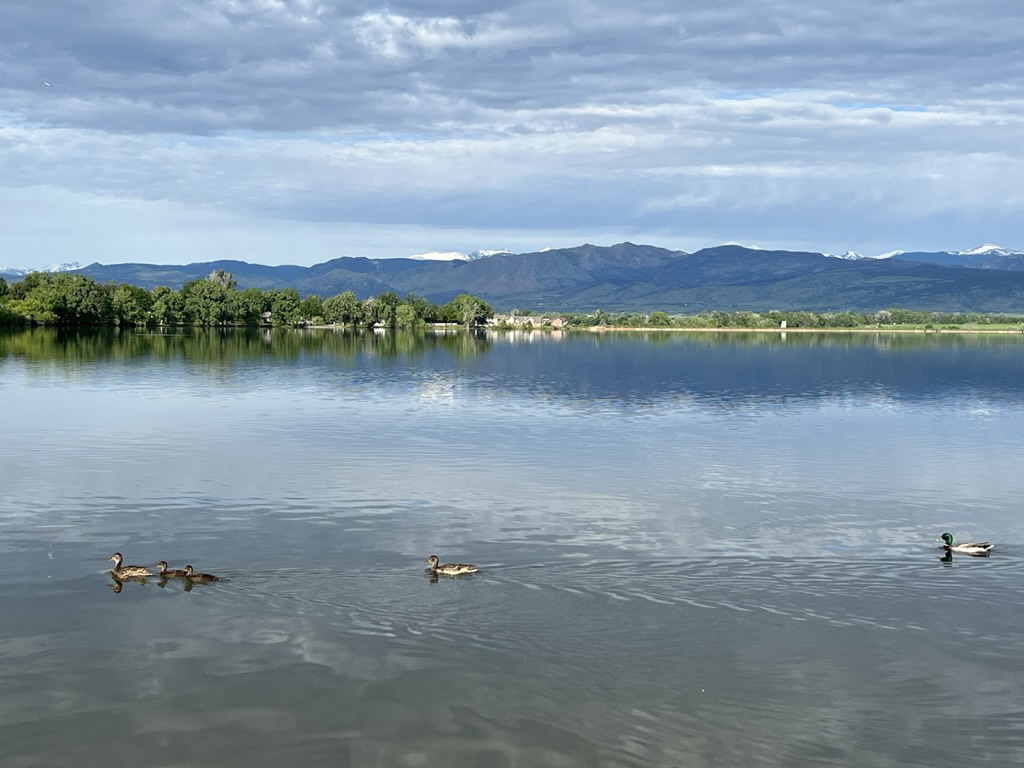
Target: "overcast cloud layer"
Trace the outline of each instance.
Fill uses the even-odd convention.
[[[229,258],[272,264],[310,264],[339,256],[407,256],[417,252],[506,248],[516,251],[627,240],[687,250],[733,241],[769,247],[875,254],[892,249],[965,249],[987,241],[1020,248],[1024,205],[1024,5],[1018,0],[703,0],[544,0],[400,0],[387,4],[317,0],[2,0],[0,15],[0,264],[25,267],[72,260],[182,262]]]

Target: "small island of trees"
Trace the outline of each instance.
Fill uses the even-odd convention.
[[[471,294],[461,294],[441,306],[409,293],[404,299],[391,291],[361,300],[350,290],[323,300],[318,296],[300,297],[294,288],[264,291],[251,287],[239,290],[231,274],[219,269],[206,278],[186,282],[179,291],[160,285],[149,291],[133,285],[111,283],[99,284],[87,276],[64,273],[32,273],[11,284],[0,278],[0,325],[117,326],[175,325],[214,326],[249,326],[268,325],[288,327],[331,324],[357,328],[415,328],[430,324],[455,324],[471,327],[482,324],[494,315],[491,306]]]

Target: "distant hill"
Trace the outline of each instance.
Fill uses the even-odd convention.
[[[964,266],[974,268],[1004,270],[1024,271],[1024,253],[1013,252],[991,244],[987,244],[968,251],[954,252],[897,252],[890,257],[898,260],[949,266]]]
[[[176,289],[189,280],[203,278],[219,268],[232,273],[240,289],[252,286],[264,290],[293,288],[303,295],[317,294],[325,298],[351,289],[360,299],[391,290],[403,297],[409,292],[441,304],[464,292],[484,298],[498,311],[527,307],[536,310],[577,311],[644,311],[695,312],[705,310],[748,310],[871,311],[895,307],[921,310],[1024,313],[1024,254],[989,246],[963,252],[896,252],[888,258],[831,257],[820,253],[753,249],[738,245],[724,245],[691,253],[623,242],[612,246],[582,245],[578,247],[517,254],[498,252],[471,259],[374,259],[343,257],[309,267],[291,266],[270,267],[238,261],[215,261],[171,266],[141,264],[91,265],[73,271],[103,282],[129,283],[149,289],[161,284]]]

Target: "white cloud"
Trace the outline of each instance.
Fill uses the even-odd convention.
[[[502,15],[488,15],[471,19],[461,19],[450,17],[414,18],[392,13],[368,12],[354,20],[353,26],[357,40],[371,52],[389,58],[397,58],[418,53],[434,54],[449,49],[483,50],[493,52],[523,47],[527,45],[540,43],[553,37],[550,29],[539,26],[517,26]]]

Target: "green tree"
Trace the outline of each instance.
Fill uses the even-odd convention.
[[[183,300],[181,295],[166,286],[156,286],[151,293],[151,311],[154,322],[160,325],[176,324],[183,320]]]
[[[12,286],[12,290],[20,287],[22,295],[17,298],[24,298],[32,291],[50,282],[52,276],[48,273],[44,272],[33,272],[24,276],[22,280]]]
[[[120,325],[145,325],[152,317],[152,309],[153,299],[150,293],[138,286],[122,284],[114,286],[111,293],[111,307],[114,321]]]
[[[711,312],[711,325],[714,327],[729,327],[731,320],[731,316],[729,313],[716,309]]]
[[[263,314],[270,305],[265,296],[258,288],[250,287],[240,291],[234,291],[228,294],[229,313],[235,322],[251,326],[260,324]]]
[[[63,273],[44,275],[30,281],[29,294],[25,297],[38,317],[33,317],[35,322],[65,325],[87,325],[109,323],[112,318],[109,292],[88,277]]]
[[[730,323],[735,327],[742,328],[754,328],[759,327],[760,318],[755,313],[748,311],[737,311],[732,314]]]
[[[855,327],[860,324],[859,320],[855,314],[849,311],[845,311],[835,315],[832,320],[834,327]]]
[[[795,311],[787,313],[787,323],[790,328],[810,328],[814,326],[815,320],[812,314],[806,311]]]
[[[435,304],[428,302],[425,298],[416,296],[410,292],[406,294],[405,303],[412,308],[417,318],[423,321],[430,322],[435,322],[440,315],[440,308]]]
[[[5,299],[9,292],[8,284],[4,278],[0,276],[0,304]]]
[[[186,321],[202,326],[214,326],[223,324],[228,316],[228,292],[223,286],[212,280],[192,280],[183,286],[181,292],[183,300],[183,314]]]
[[[486,302],[470,294],[459,294],[447,306],[451,306],[450,313],[456,318],[456,322],[460,322],[468,328],[482,323],[493,316],[493,309]]]
[[[395,315],[395,325],[400,328],[416,328],[424,325],[424,320],[418,316],[414,306],[407,303],[403,303],[396,308]]]
[[[371,327],[375,324],[376,312],[375,306],[377,301],[376,297],[369,297],[361,302],[362,322],[366,327]]]
[[[324,316],[326,322],[352,326],[363,324],[362,305],[350,289],[342,293],[328,298],[324,302]]]
[[[388,291],[380,294],[374,303],[372,315],[374,322],[386,327],[393,328],[396,324],[396,311],[402,300],[393,292]]]
[[[301,301],[299,307],[299,311],[301,316],[305,321],[315,323],[322,322],[325,315],[324,302],[319,295],[311,295]]]
[[[433,323],[444,322],[444,313],[442,307],[435,303],[429,302],[426,306],[425,310],[421,317],[425,322]]]
[[[78,275],[74,276],[63,275],[71,279],[74,312],[69,321],[78,324],[105,324],[113,321],[113,314],[110,293],[90,278]]]
[[[269,300],[272,324],[276,326],[296,326],[302,318],[300,312],[300,300],[296,289],[287,288],[268,292],[267,296]]]
[[[23,300],[28,294],[29,290],[24,279],[23,280],[10,284],[8,288],[8,297],[12,300]]]
[[[651,312],[647,317],[647,325],[651,327],[670,327],[672,323],[671,317],[665,312],[660,310]]]
[[[893,324],[920,324],[928,322],[931,319],[929,313],[922,311],[903,309],[893,309],[891,312],[891,320]]]
[[[25,289],[23,281],[12,286],[11,295],[18,297],[8,302],[9,309],[29,322],[34,324],[47,325],[55,325],[59,321],[55,296],[48,284],[40,283]]]

